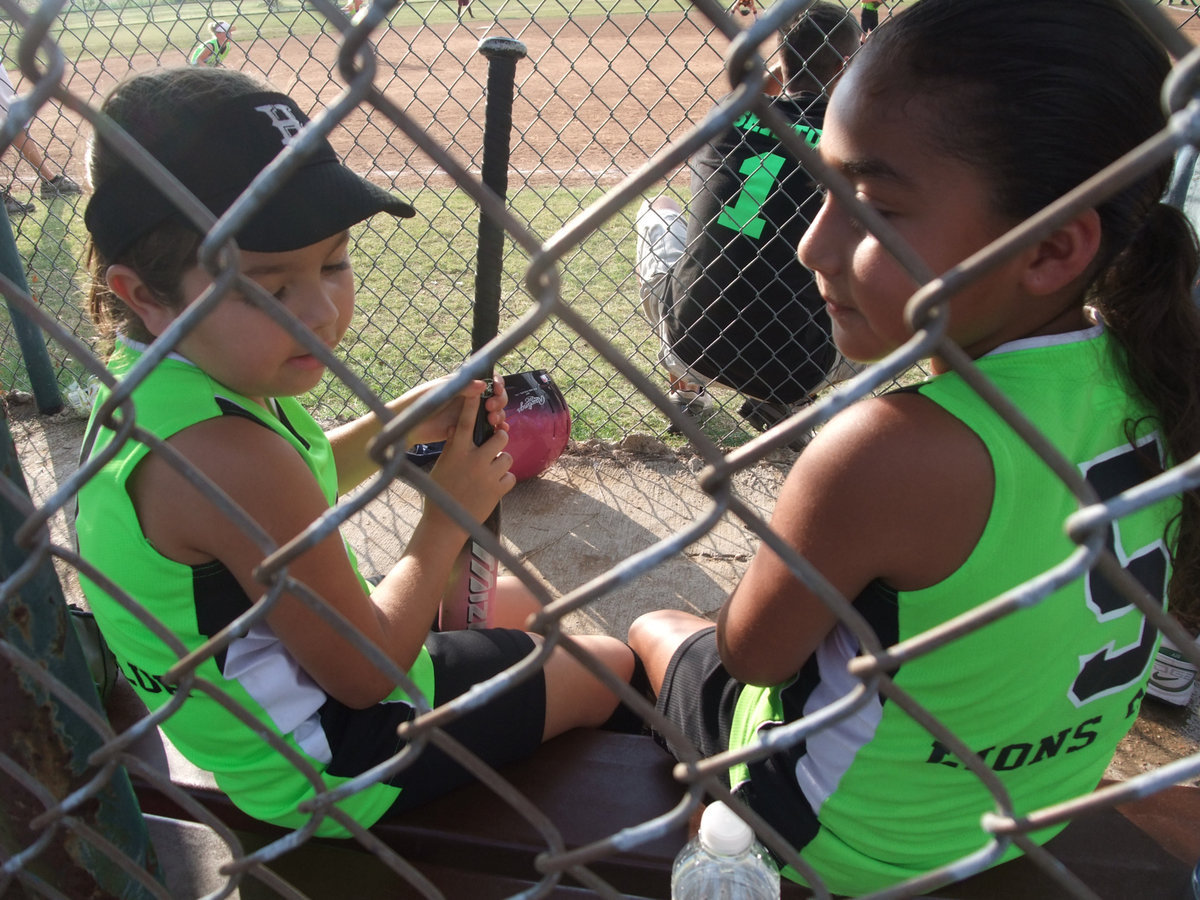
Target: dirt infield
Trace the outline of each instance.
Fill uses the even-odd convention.
[[[378,44],[381,61],[398,60],[392,79],[382,72],[376,82],[386,95],[405,109],[462,162],[478,161],[484,115],[486,64],[475,50],[484,35],[505,35],[519,39],[528,47],[529,58],[518,63],[511,165],[517,176],[536,184],[590,184],[610,182],[640,166],[653,153],[701,119],[724,88],[721,79],[724,37],[679,15],[527,23],[519,30],[504,22],[478,28],[460,26],[388,32]],[[349,156],[354,165],[371,160],[390,175],[404,170],[401,179],[436,174],[430,160],[413,156],[408,138],[358,129],[368,116],[361,111],[345,123],[347,130],[359,135],[359,144]]]
[[[377,36],[378,67],[374,85],[462,163],[477,169],[482,145],[487,61],[476,52],[481,37],[495,35],[514,37],[528,46],[528,58],[518,63],[511,169],[528,183],[590,185],[613,182],[636,168],[664,144],[698,122],[727,87],[722,71],[727,40],[696,13],[541,21],[506,21],[389,28]],[[306,107],[317,111],[336,100],[344,85],[336,71],[338,44],[335,31],[239,43],[226,64],[264,78]],[[332,133],[332,142],[354,168],[375,180],[406,186],[449,183],[444,173],[382,114],[360,106]],[[66,87],[80,99],[95,107],[115,83],[134,71],[185,64],[183,49],[67,64]],[[40,144],[53,141],[51,157],[69,161],[68,172],[81,179],[88,128],[73,111],[44,106],[32,132]]]
[[[529,57],[518,64],[512,154],[513,175],[531,184],[593,185],[614,183],[697,122],[729,87],[723,69],[728,40],[695,11],[683,13],[538,20],[471,20],[450,24],[389,27],[376,34],[378,66],[374,84],[462,163],[478,170],[482,139],[486,61],[475,52],[480,39],[491,34],[516,38],[528,46]],[[344,84],[336,71],[339,35],[331,27],[321,34],[239,41],[227,64],[263,77],[310,109],[321,109],[337,98]],[[409,188],[450,184],[446,175],[382,114],[359,107],[331,135],[334,144],[354,168],[375,180]],[[185,64],[186,47],[155,54],[82,60],[67,66],[66,86],[81,99],[95,106],[115,82],[134,71]],[[52,104],[43,108],[32,134],[76,178],[81,180],[88,128],[75,113]],[[1200,18],[1193,10],[1161,9],[1190,41],[1200,40]],[[32,171],[22,163],[20,178],[32,185]]]

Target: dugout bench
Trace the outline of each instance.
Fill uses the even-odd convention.
[[[548,742],[530,758],[508,767],[501,773],[557,826],[568,848],[582,846],[672,809],[683,793],[671,775],[672,759],[649,738],[581,729]],[[513,896],[539,881],[532,861],[546,846],[534,828],[487,788],[472,784],[372,830],[423,874],[451,900],[486,900]],[[1187,900],[1192,867],[1200,857],[1200,787],[1175,786],[1148,798],[1076,820],[1046,846],[1050,852],[1103,899]],[[357,900],[399,900],[420,895],[354,840],[313,839],[268,866],[312,899],[353,897]],[[190,765],[163,741],[146,740],[135,751],[237,833],[247,853],[288,832],[247,817],[231,804],[206,773]],[[591,864],[591,870],[631,898],[668,898],[670,867],[686,836],[683,830]],[[1030,861],[1021,858],[933,893],[940,900],[1055,900],[1063,895],[1057,885]],[[185,823],[195,819],[150,781],[133,777],[134,789],[144,814]],[[108,709],[115,728],[125,727],[145,712],[129,687],[123,685]],[[563,900],[595,896],[566,878],[549,896]],[[239,885],[242,900],[279,896],[250,877]],[[808,892],[793,884],[784,884],[783,898],[807,898]]]

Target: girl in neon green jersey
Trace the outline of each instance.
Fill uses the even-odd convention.
[[[798,459],[778,499],[771,527],[853,603],[862,620],[842,622],[772,549],[761,548],[712,627],[710,622],[672,610],[645,615],[630,630],[662,708],[706,755],[748,745],[780,726],[828,708],[863,686],[847,669],[870,632],[885,648],[923,633],[1063,564],[1077,548],[1062,526],[1080,502],[954,370],[939,347],[930,362],[934,376],[916,388],[862,401],[832,419]],[[855,57],[832,95],[818,152],[937,274],[945,273],[1164,128],[1159,92],[1170,69],[1168,57],[1118,0],[922,0],[878,28]],[[1188,291],[1197,266],[1195,239],[1179,212],[1160,203],[1170,161],[1073,216],[964,285],[949,301],[946,339],[963,349],[1105,499],[1200,451],[1200,328]],[[894,684],[956,734],[999,779],[1020,814],[1091,791],[1136,716],[1159,635],[1138,609],[1094,569],[1067,580],[1038,602],[899,666]],[[980,825],[997,801],[961,760],[890,697],[869,690],[862,702],[794,746],[727,773],[733,790],[781,833],[835,895],[870,892],[995,847],[994,862],[1014,856]],[[878,361],[912,337],[905,313],[914,281],[844,202],[831,192],[799,246],[799,259],[815,272],[839,349],[853,361]],[[1190,492],[1122,517],[1108,538],[1118,558],[1150,594],[1190,617],[1198,574],[1197,497]],[[1033,833],[1043,843],[1058,829]]]
[[[333,351],[347,332],[356,300],[347,229],[372,215],[413,216],[410,205],[348,170],[325,140],[237,232],[239,281],[179,335],[182,320],[213,295],[214,276],[196,261],[202,236],[166,195],[99,138],[89,159],[94,190],[84,217],[92,238],[93,314],[115,334],[109,371],[127,380],[169,331],[178,340],[131,394],[139,433],[128,436],[94,413],[85,463],[100,467],[79,493],[77,528],[87,597],[122,670],[152,710],[178,699],[179,682],[164,676],[184,653],[198,652],[197,681],[160,727],[192,763],[211,772],[233,801],[252,816],[293,828],[308,824],[312,815],[299,809],[323,790],[344,785],[406,749],[396,730],[428,704],[441,707],[483,681],[538,655],[541,638],[518,629],[537,604],[517,580],[503,576],[494,604],[495,629],[429,632],[466,532],[435,504],[428,504],[397,562],[374,587],[361,577],[353,554],[335,529],[290,563],[282,590],[271,590],[255,575],[265,556],[325,517],[339,496],[378,470],[366,448],[381,426],[374,414],[324,432],[295,398],[317,386],[325,370],[320,347]],[[102,108],[218,217],[308,124],[294,100],[239,72],[192,67],[140,74],[116,88]],[[556,649],[533,674],[444,726],[451,736],[493,767],[519,757],[567,728],[603,724],[617,707],[614,694],[565,652]],[[497,433],[477,448],[471,429],[484,383],[472,382],[407,434],[408,443],[448,441],[431,477],[480,522],[512,486],[502,383],[486,408]],[[354,788],[337,805],[362,827],[449,790],[471,777],[459,764],[430,744],[397,770]],[[635,663],[630,649],[611,637],[578,638],[620,678],[628,679]],[[181,460],[222,491],[256,527],[243,527],[181,470]],[[281,307],[308,329],[306,343],[271,317]],[[316,825],[317,834],[346,835],[346,825],[325,814]],[[388,405],[398,413],[432,388],[423,384]],[[345,638],[336,621],[355,629],[358,640]]]

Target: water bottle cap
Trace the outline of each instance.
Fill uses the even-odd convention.
[[[717,801],[707,806],[702,816],[699,833],[701,843],[712,853],[724,856],[734,856],[744,852],[753,844],[754,836],[752,829],[727,806],[723,802]]]

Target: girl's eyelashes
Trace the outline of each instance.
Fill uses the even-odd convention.
[[[238,289],[229,294],[243,304],[253,306],[255,303],[251,296],[249,289]],[[272,291],[270,287],[261,282],[255,281],[255,284],[262,290],[272,295],[275,299],[280,300],[283,292],[282,286],[276,291]]]
[[[874,200],[863,191],[860,190],[855,193],[855,199],[865,206],[870,208],[882,216],[888,216],[887,212],[878,202]]]
[[[352,265],[350,257],[346,256],[336,261],[322,265],[321,271],[323,276],[335,275],[339,273],[351,270]],[[286,282],[272,292],[272,296],[278,301],[283,302],[287,296],[288,286]],[[262,285],[264,289],[271,290],[266,285]]]
[[[869,232],[861,218],[851,213],[846,215],[847,221],[847,226],[851,234],[859,238],[864,236]]]
[[[882,217],[886,219],[894,215],[893,211],[872,200],[866,193],[861,190],[855,193],[855,199],[864,205],[870,207]],[[816,194],[821,197],[825,205],[828,206],[835,203],[836,199],[825,184],[818,183],[815,190]],[[858,221],[853,215],[853,208],[846,210],[858,225]]]

